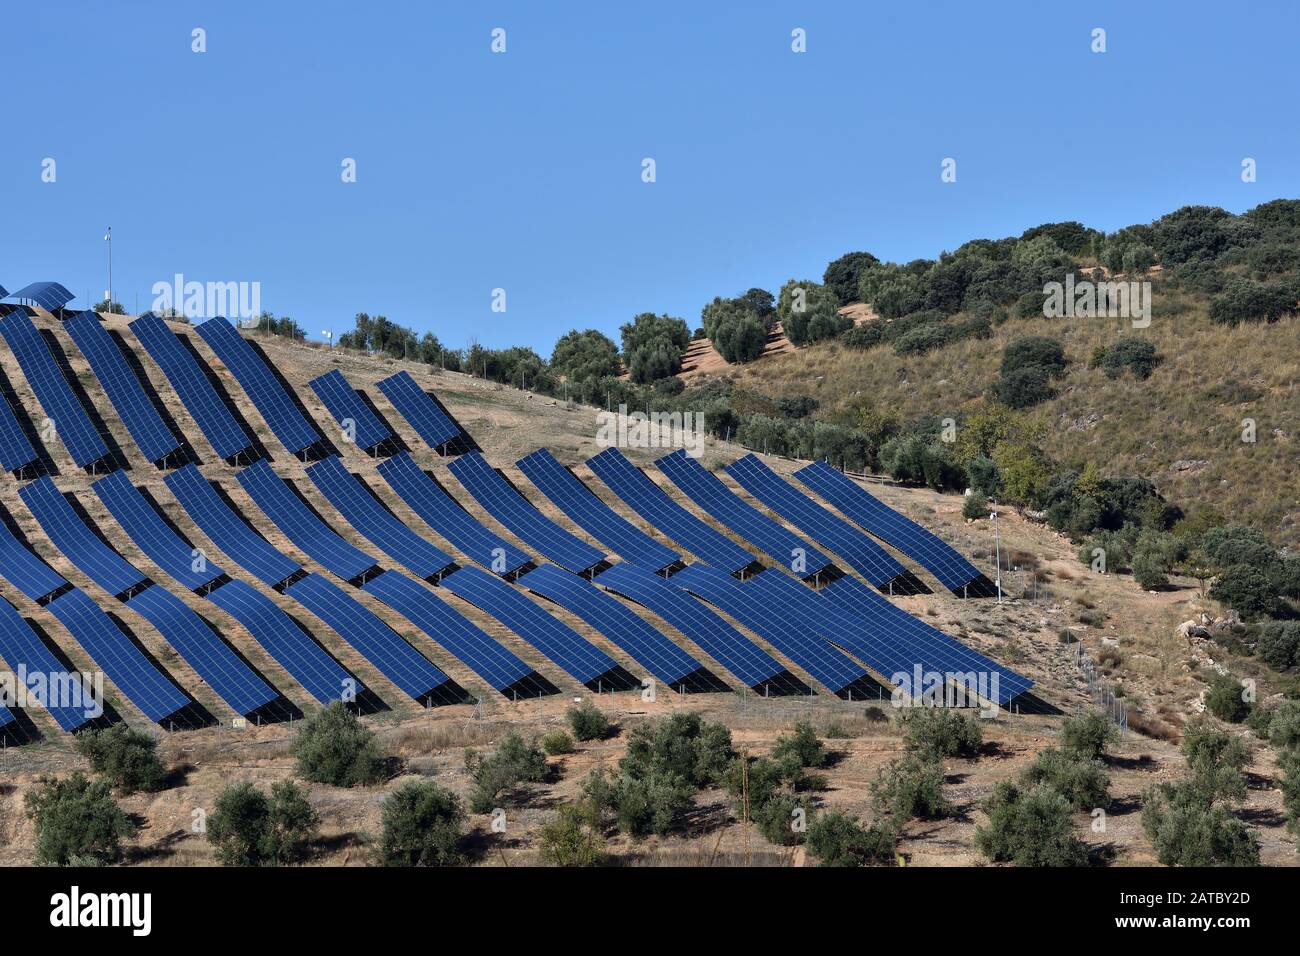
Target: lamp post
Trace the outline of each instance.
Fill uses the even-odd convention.
[[[104,238],[108,247],[108,289],[106,294],[106,298],[108,303],[108,311],[112,311],[113,294],[112,285],[112,266],[111,243],[111,226],[108,226]]]
[[[1000,606],[1002,599],[1001,565],[1000,554],[1000,531],[997,520],[998,514],[995,507],[990,507],[990,514],[993,524],[995,532],[995,550],[996,572],[997,602]],[[991,500],[990,505],[994,504]]]

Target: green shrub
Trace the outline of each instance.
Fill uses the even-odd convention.
[[[1273,583],[1260,573],[1258,569],[1244,564],[1228,566],[1216,578],[1209,589],[1209,596],[1238,612],[1243,620],[1252,620],[1273,614],[1278,607],[1277,593]]]
[[[880,773],[872,785],[873,800],[878,812],[888,812],[897,824],[914,818],[933,819],[948,815],[953,809],[942,793],[944,778],[942,767],[935,759],[923,759],[913,754],[890,762]]]
[[[1041,785],[1027,791],[1009,781],[999,782],[983,807],[989,823],[976,829],[975,842],[978,849],[991,860],[1012,862],[1019,866],[1034,867],[1084,866],[1088,858],[1087,848],[1073,833],[1070,802],[1050,787]]]
[[[539,833],[540,854],[543,861],[551,865],[564,867],[597,866],[604,860],[605,844],[595,809],[586,800],[575,803],[561,805],[555,818],[542,826]]]
[[[463,857],[459,845],[466,817],[458,798],[448,790],[430,781],[411,781],[401,785],[383,802],[381,813],[382,834],[378,849],[379,860],[383,866],[448,866],[463,863]]]
[[[1287,829],[1293,836],[1300,836],[1300,752],[1289,750],[1280,755],[1279,763],[1282,774],[1279,784],[1282,795],[1283,810],[1287,821]]]
[[[226,786],[218,796],[213,814],[207,824],[207,839],[215,848],[219,860],[226,866],[277,866],[298,862],[306,857],[308,845],[318,837],[319,818],[306,799],[301,789],[291,782],[273,783],[270,797],[248,782]]]
[[[965,497],[962,509],[963,518],[975,520],[989,517],[989,506],[988,499],[982,494],[973,492]]]
[[[779,735],[772,750],[772,758],[779,762],[793,759],[800,768],[821,768],[827,765],[829,754],[810,722],[800,721],[795,723],[792,735]]]
[[[575,749],[573,740],[568,733],[563,730],[558,729],[547,733],[541,737],[540,744],[544,752],[550,756],[564,755],[573,753]]]
[[[491,813],[499,798],[525,782],[544,782],[550,773],[544,754],[535,744],[528,743],[518,732],[512,731],[506,735],[493,753],[486,755],[470,748],[465,754],[465,766],[474,784],[470,799],[470,810],[475,813]]]
[[[1031,366],[1004,373],[991,387],[990,394],[993,399],[1013,409],[1024,409],[1051,399],[1056,394],[1051,384],[1049,374],[1043,367]]]
[[[1157,363],[1156,348],[1151,342],[1135,336],[1121,338],[1107,347],[1101,357],[1099,364],[1108,378],[1116,379],[1127,369],[1132,371],[1137,379],[1143,380],[1149,377]]]
[[[1267,732],[1269,743],[1280,753],[1288,750],[1300,752],[1300,701],[1286,700],[1272,712]],[[1258,708],[1260,712],[1264,708]]]
[[[847,347],[860,350],[867,350],[883,343],[883,331],[881,322],[865,322],[847,330],[838,341]]]
[[[792,846],[803,842],[806,831],[795,824],[799,821],[806,820],[806,809],[801,800],[792,793],[784,792],[777,794],[757,808],[751,808],[751,819],[761,834],[772,843],[784,846]]]
[[[971,714],[944,707],[924,707],[911,710],[903,716],[906,744],[908,751],[923,757],[937,759],[953,756],[976,757],[982,742],[982,730],[978,718]]]
[[[87,758],[94,772],[101,775],[112,787],[123,793],[161,791],[166,779],[166,771],[157,756],[155,739],[145,732],[134,730],[124,723],[117,723],[106,729],[84,731],[76,736],[76,748],[79,754]]]
[[[806,835],[806,848],[826,867],[856,867],[872,865],[893,865],[896,861],[898,834],[892,825],[885,823],[875,823],[867,827],[837,810],[817,815],[809,826]]]
[[[679,778],[694,788],[712,785],[722,778],[733,756],[730,732],[724,725],[703,721],[697,712],[676,713],[667,718],[637,726],[630,735],[626,754],[620,762],[620,771],[633,777],[644,777],[653,774]]]
[[[1182,751],[1191,775],[1188,786],[1207,804],[1219,799],[1234,800],[1244,799],[1246,792],[1244,770],[1249,761],[1249,754],[1241,738],[1217,727],[1207,718],[1200,716],[1189,721],[1184,728]]]
[[[1022,773],[1022,779],[1027,789],[1042,784],[1049,786],[1066,798],[1074,810],[1104,809],[1110,805],[1109,783],[1104,765],[1099,760],[1087,757],[1077,752],[1047,746]]]
[[[1081,715],[1064,718],[1060,732],[1060,744],[1063,749],[1076,753],[1088,759],[1099,759],[1106,755],[1108,748],[1119,742],[1120,737],[1119,730],[1107,716],[1097,711],[1088,711]]]
[[[25,796],[26,812],[35,825],[35,864],[43,866],[102,865],[114,862],[121,856],[121,840],[135,834],[136,827],[113,799],[109,783],[105,780],[90,781],[80,772],[64,780],[47,782]]]
[[[603,712],[590,701],[585,701],[579,706],[568,709],[565,716],[576,740],[581,741],[601,740],[609,735],[611,725]]]
[[[1245,700],[1243,687],[1240,680],[1230,675],[1219,674],[1213,679],[1205,695],[1205,704],[1208,711],[1219,719],[1238,724],[1245,719],[1252,706]]]
[[[1285,670],[1300,663],[1300,621],[1269,621],[1259,626],[1256,654],[1262,662],[1277,670]]]
[[[307,780],[343,787],[370,785],[380,782],[384,776],[384,763],[373,733],[361,723],[359,719],[340,702],[336,701],[306,719],[289,749],[296,760],[298,774]]]
[[[1043,336],[1027,336],[1010,341],[1004,348],[1001,367],[1003,375],[1025,368],[1041,368],[1052,378],[1064,373],[1067,363],[1061,343],[1054,339]]]
[[[864,712],[864,718],[870,723],[887,723],[889,720],[889,716],[883,708],[877,705],[868,705]]]
[[[1196,867],[1257,865],[1259,861],[1259,842],[1252,832],[1220,803],[1206,803],[1194,789],[1184,784],[1155,787],[1145,796],[1142,814],[1143,828],[1155,847],[1161,865]]]
[[[1276,711],[1261,706],[1257,706],[1252,708],[1245,722],[1248,728],[1259,738],[1265,740],[1269,739],[1271,729]]]
[[[584,793],[601,818],[612,815],[620,831],[637,840],[652,834],[663,836],[673,831],[691,805],[694,789],[681,778],[655,771],[640,777],[596,771],[584,783]]]

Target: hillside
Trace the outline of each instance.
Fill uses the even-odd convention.
[[[1087,813],[1075,814],[1075,828],[1095,853],[1120,863],[1149,864],[1155,857],[1139,823],[1140,796],[1152,783],[1181,776],[1177,728],[1200,707],[1205,669],[1229,652],[1175,636],[1176,625],[1202,612],[1219,612],[1187,579],[1160,593],[1143,593],[1128,577],[1090,575],[1077,563],[1071,542],[1038,523],[1009,512],[1000,521],[1008,604],[959,599],[928,578],[935,593],[894,599],[901,607],[1037,680],[1035,691],[1057,714],[1004,713],[986,724],[981,759],[945,761],[946,789],[957,810],[948,818],[906,828],[899,850],[912,864],[965,865],[981,861],[972,846],[980,805],[995,787],[1055,740],[1061,713],[1079,712],[1090,700],[1069,637],[1102,662],[1130,712],[1130,731],[1110,767],[1115,803],[1106,833],[1089,833]],[[841,755],[829,769],[819,804],[867,816],[874,775],[903,749],[897,720],[869,721],[862,705],[827,696],[765,700],[742,692],[681,697],[661,691],[655,701],[629,694],[601,695],[596,703],[622,725],[622,734],[552,760],[559,779],[529,789],[504,836],[491,833],[485,815],[470,818],[477,859],[489,865],[537,862],[537,834],[557,805],[574,800],[589,768],[614,765],[626,751],[629,729],[648,719],[695,708],[730,727],[737,747],[764,754],[795,720],[810,719]],[[512,728],[529,735],[556,728],[573,699],[592,696],[569,680],[555,697],[514,703],[486,690],[475,675],[373,599],[361,599],[483,702],[479,709],[464,704],[422,711],[331,633],[315,635],[393,707],[368,718],[386,752],[400,759],[391,779],[382,786],[345,790],[310,784],[308,796],[322,818],[322,838],[312,861],[327,865],[367,864],[378,831],[380,802],[404,780],[431,777],[463,796],[471,787],[462,756],[465,746],[491,746]],[[427,450],[374,386],[379,379],[405,367],[439,397],[495,464],[549,517],[583,537],[514,467],[513,461],[542,445],[588,480],[582,461],[595,452],[596,410],[422,365],[258,336],[254,338],[323,429],[335,427],[306,382],[338,367],[398,429],[420,463],[449,488],[458,487],[444,460]],[[221,726],[161,735],[163,756],[178,770],[176,783],[160,793],[127,796],[122,805],[143,821],[127,861],[158,866],[213,862],[212,848],[189,827],[193,807],[210,808],[222,786],[236,779],[265,784],[294,776],[288,748],[296,729],[287,723],[233,730],[230,712],[150,629],[141,627],[140,641],[223,722]],[[638,842],[614,835],[608,849],[628,864],[803,864],[803,851],[774,846],[732,816],[724,792],[703,792],[683,833]],[[0,863],[29,863],[34,833],[21,802],[43,776],[85,768],[69,741],[42,712],[34,715],[42,740],[0,755]],[[61,491],[73,493],[121,553],[218,626],[222,634],[306,712],[314,705],[241,627],[169,581],[122,534],[58,442],[49,443]],[[836,345],[820,345],[751,365],[738,374],[763,388],[802,394],[819,386],[827,409],[854,398],[844,385],[852,358]],[[933,530],[994,576],[991,525],[962,519],[957,496],[875,483],[872,492]],[[1244,806],[1263,842],[1264,863],[1294,864],[1294,848],[1283,827],[1272,753],[1253,745],[1251,768],[1257,777]],[[207,541],[138,452],[121,422],[108,415],[104,424],[128,460],[131,479],[154,497],[177,527],[227,568],[236,563]],[[204,474],[220,481],[245,515],[258,511],[207,444],[154,365],[143,363],[154,389],[200,457]],[[0,500],[45,559],[107,607],[114,601],[68,564],[24,513],[14,481],[0,482]],[[273,467],[356,545],[373,551],[303,476],[303,464],[280,450]],[[882,359],[855,370],[872,378],[852,387],[864,392],[892,381],[889,400],[915,409],[929,392],[898,382],[903,368]],[[37,315],[38,325],[55,336],[92,405],[111,407],[84,360],[51,315]],[[275,449],[274,438],[228,372],[194,335],[190,336],[261,440]],[[345,460],[406,524],[421,523],[375,474],[375,462],[348,448]],[[538,652],[472,606],[449,601],[530,664],[546,669]],[[23,408],[39,408],[12,355],[2,350],[0,366]],[[50,635],[62,634],[52,616],[5,585],[2,593]],[[715,468],[743,451],[710,438],[704,462]],[[320,570],[263,520],[257,525],[278,546],[313,570]],[[591,627],[550,608],[598,646],[610,647]],[[112,703],[137,727],[149,722],[113,692]],[[58,642],[78,666],[90,666],[79,647],[63,637]],[[964,378],[963,401],[973,397],[983,364]],[[131,341],[125,317],[109,316],[107,325]],[[292,614],[293,604],[270,588],[255,587]],[[771,456],[768,463],[785,475],[800,464]],[[475,518],[495,524],[468,496],[460,496]],[[955,355],[927,357],[926,375]],[[650,521],[632,515],[641,528],[667,542]],[[644,466],[659,452],[627,450]],[[922,380],[922,368],[914,364],[905,374]],[[1122,414],[1114,405],[1098,405],[1108,415]],[[702,650],[689,650],[722,671]],[[598,481],[589,484],[613,504]]]

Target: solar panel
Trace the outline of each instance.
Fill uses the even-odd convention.
[[[200,589],[223,577],[223,570],[178,535],[121,470],[93,483],[91,487],[136,545],[166,573],[192,591]]]
[[[704,669],[700,663],[648,624],[645,620],[586,580],[553,565],[542,565],[521,576],[519,583],[573,613],[622,649],[659,680],[675,689],[685,683],[693,684]]]
[[[13,520],[0,509],[0,517],[7,519],[0,522],[0,576],[4,577],[16,588],[29,598],[38,602],[53,593],[69,586],[67,581],[40,558],[13,534],[7,522]]]
[[[614,659],[587,641],[571,628],[541,608],[526,596],[499,578],[477,568],[466,566],[441,579],[440,586],[489,614],[542,653],[580,683],[595,689],[617,689],[613,673],[620,667]]]
[[[457,503],[403,451],[378,464],[378,472],[401,498],[424,521],[468,557],[498,574],[511,574],[531,561],[529,555],[486,528]]]
[[[754,454],[749,454],[729,465],[726,470],[744,489],[769,508],[813,538],[825,544],[874,585],[881,587],[907,573],[905,568],[874,541],[858,529],[809,498],[781,478]]]
[[[810,544],[740,499],[719,479],[682,449],[656,460],[656,465],[688,497],[714,518],[746,541],[751,542],[783,566],[794,571],[800,578],[809,577],[832,566],[833,562]]]
[[[150,314],[133,321],[129,327],[153,360],[161,369],[218,456],[228,459],[249,449],[252,444],[251,439],[223,402],[193,355],[161,318]]]
[[[611,447],[587,460],[587,466],[645,522],[658,529],[705,562],[728,572],[734,572],[753,564],[754,557],[722,534],[682,507],[615,448]]]
[[[218,317],[202,323],[194,328],[240,384],[278,439],[290,453],[298,454],[321,440],[319,432],[301,413],[288,393],[261,358],[229,321]]]
[[[455,686],[450,678],[353,597],[321,575],[310,574],[286,588],[285,593],[300,603],[342,636],[399,689],[416,700],[436,699]]]
[[[351,545],[325,524],[311,509],[273,470],[264,458],[237,473],[237,480],[258,506],[295,545],[340,578],[349,581],[374,568],[376,563],[373,557]]]
[[[897,641],[903,648],[902,659],[897,666],[912,675],[919,665],[922,674],[933,673],[984,676],[991,686],[992,674],[998,674],[997,702],[1004,703],[1034,686],[1033,681],[962,644],[954,638],[908,613],[848,576],[826,585],[819,593],[824,599],[853,614],[886,641]]]
[[[436,449],[460,435],[460,429],[426,393],[409,373],[403,370],[377,383],[380,390],[395,408],[429,446]]]
[[[73,391],[40,332],[27,315],[19,312],[13,312],[0,320],[0,331],[17,359],[25,377],[68,451],[78,466],[83,468],[108,456],[108,448]]]
[[[791,679],[782,664],[744,636],[722,618],[663,579],[644,569],[618,563],[595,577],[596,583],[649,609],[694,642],[749,687],[756,688],[775,683],[782,684]]]
[[[281,696],[278,692],[258,676],[220,639],[209,625],[172,593],[155,584],[129,598],[126,606],[148,620],[167,641],[236,713],[246,716]]]
[[[604,561],[605,555],[555,524],[543,515],[486,462],[480,453],[475,452],[459,457],[451,463],[450,470],[478,502],[503,525],[546,557],[570,571],[581,573]]]
[[[95,313],[83,312],[64,321],[64,326],[88,362],[121,420],[148,461],[157,462],[180,448],[180,444],[161,418],[114,340]]]
[[[338,369],[334,369],[312,380],[308,383],[346,434],[350,431],[353,443],[363,450],[371,449],[394,437],[393,433],[357,393]]]
[[[261,581],[272,586],[279,584],[297,573],[302,568],[299,564],[275,548],[245,522],[228,504],[195,466],[190,464],[165,476],[164,482],[192,519],[218,547]]]
[[[16,609],[4,599],[0,599],[0,654],[14,671],[22,670],[27,675],[24,684],[30,696],[46,709],[64,731],[71,732],[94,719],[92,693],[79,674],[69,671],[55,656]]]
[[[208,600],[229,614],[247,629],[279,664],[314,698],[323,703],[339,700],[353,700],[365,691],[365,686],[345,669],[314,641],[295,621],[267,597],[242,580],[232,580],[208,594]]]
[[[170,678],[151,662],[108,616],[83,591],[74,588],[51,601],[48,608],[116,685],[150,720],[160,722],[188,706],[191,700],[177,688]]]
[[[762,591],[751,588],[752,582],[782,572],[769,570],[761,572],[745,584],[717,569],[702,565],[692,565],[672,576],[671,583],[711,604],[769,642],[788,658],[837,695],[847,696],[853,693],[863,696],[867,687],[876,685],[866,670],[817,635],[809,632],[805,623],[781,604],[771,605]]]
[[[544,447],[519,460],[516,465],[546,496],[559,509],[596,539],[630,562],[657,571],[679,563],[681,556],[660,543],[612,510]]]
[[[145,575],[123,558],[90,529],[47,475],[19,488],[20,496],[47,535],[65,557],[111,595],[124,594],[147,580]]]
[[[34,303],[47,311],[54,312],[61,309],[75,296],[59,283],[46,281],[31,284],[7,296],[0,296],[29,301]]]
[[[37,460],[37,454],[22,428],[13,408],[4,396],[0,394],[0,469],[11,472],[31,464]]]
[[[393,559],[421,578],[429,579],[455,563],[451,557],[417,534],[390,512],[343,464],[338,456],[330,456],[307,468],[305,472],[321,492],[354,528]]]
[[[525,688],[534,677],[530,667],[417,582],[396,572],[387,571],[366,582],[363,589],[403,616],[472,670],[496,690],[509,695],[512,690]]]
[[[817,461],[795,472],[795,477],[867,531],[911,557],[934,574],[943,585],[956,593],[960,593],[963,586],[982,578],[982,574],[968,561],[934,534],[883,503],[867,491],[823,461]]]

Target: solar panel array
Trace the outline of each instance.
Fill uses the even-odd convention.
[[[378,388],[429,447],[436,449],[460,435],[460,429],[419,385],[407,371],[403,370],[378,382]]]
[[[145,582],[146,576],[122,557],[89,528],[48,476],[42,477],[19,488],[20,497],[55,546],[80,570],[111,595],[123,595]]]
[[[153,360],[160,368],[218,456],[229,459],[251,448],[252,440],[227,407],[190,351],[160,317],[149,314],[130,323],[129,327]]]
[[[685,495],[718,521],[743,539],[755,545],[784,567],[793,569],[800,577],[808,577],[833,566],[831,559],[775,521],[740,499],[719,479],[682,449],[656,460],[656,465]]]
[[[874,585],[881,587],[907,573],[906,569],[878,544],[858,529],[815,502],[783,480],[754,454],[749,454],[727,466],[727,473],[760,502],[813,538],[827,545],[851,567]]]
[[[657,572],[681,561],[681,556],[657,541],[611,509],[546,449],[539,449],[517,462],[517,466],[547,497],[562,512],[596,539],[630,562]]]
[[[0,469],[11,472],[24,468],[39,459],[36,452],[23,429],[12,407],[4,396],[0,394]]]
[[[553,565],[543,565],[521,576],[519,583],[573,613],[622,649],[658,679],[674,688],[684,683],[693,683],[696,675],[704,669],[701,664],[632,611],[584,579]]]
[[[54,655],[26,621],[8,601],[0,598],[0,655],[14,672],[21,668],[29,676],[25,684],[31,697],[39,702],[65,731],[75,731],[96,717],[90,710],[92,688],[86,687],[80,674],[69,671]],[[78,686],[82,702],[79,707],[71,698],[72,685]]]
[[[76,464],[84,468],[108,456],[109,449],[77,398],[40,332],[27,315],[19,312],[13,312],[0,320],[0,332],[17,359],[25,377]]]
[[[754,562],[754,556],[679,505],[617,449],[611,447],[588,459],[587,466],[644,521],[655,527],[708,564],[730,573],[741,570]]]
[[[606,560],[604,554],[548,519],[529,502],[476,451],[459,457],[451,463],[450,470],[478,502],[504,526],[550,560],[575,573],[586,571]]]
[[[395,437],[393,433],[358,394],[338,369],[334,369],[311,380],[309,384],[338,424],[352,435],[352,441],[363,450],[371,449]]]
[[[795,472],[795,477],[867,531],[906,554],[933,573],[943,585],[956,593],[960,593],[963,586],[982,577],[981,572],[951,547],[935,535],[885,504],[824,461],[817,461]]]
[[[411,509],[427,524],[471,559],[503,576],[512,573],[532,562],[529,555],[485,527],[468,513],[422,470],[406,452],[401,452],[378,464],[378,472]]]
[[[277,438],[290,453],[298,454],[318,443],[323,438],[313,424],[304,418],[292,398],[262,359],[230,322],[223,318],[214,318],[197,325],[195,330],[236,378]]]
[[[88,362],[121,420],[148,461],[156,463],[180,448],[180,444],[159,415],[118,346],[95,313],[82,312],[64,321],[64,326]]]
[[[73,294],[63,286],[56,282],[43,281],[30,284],[15,292],[4,297],[30,301],[49,312],[55,312],[61,309],[74,298]]]

